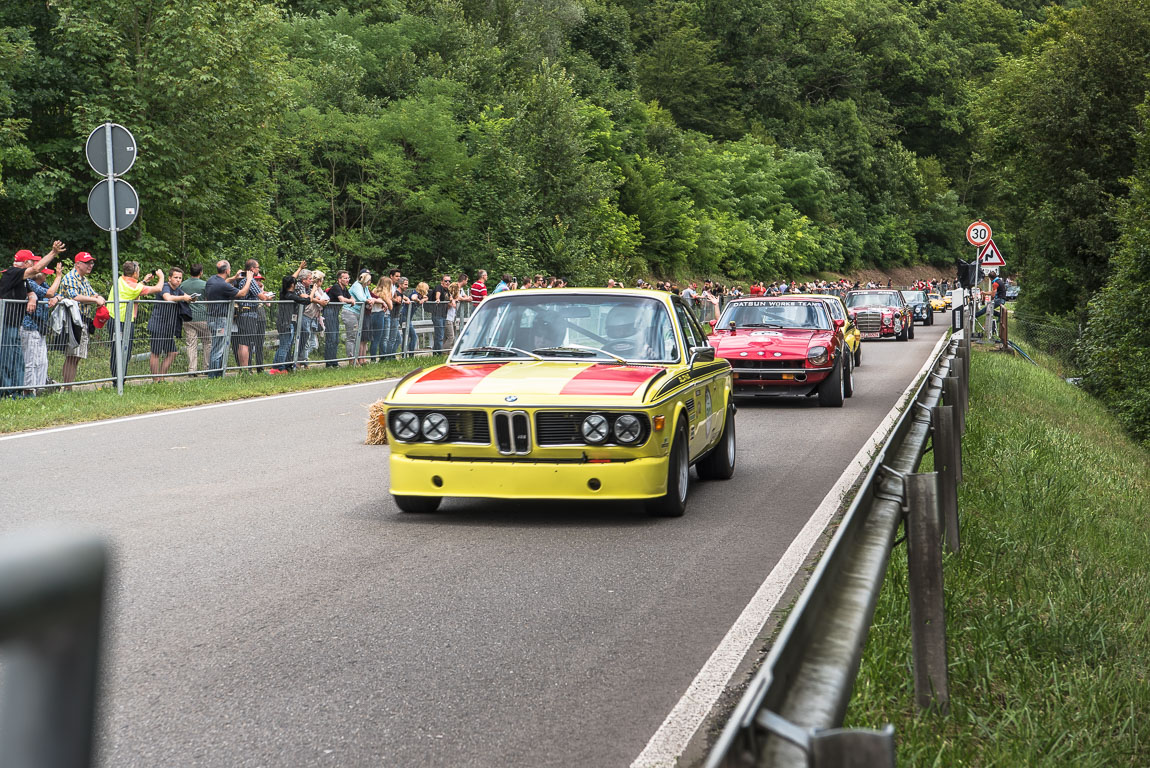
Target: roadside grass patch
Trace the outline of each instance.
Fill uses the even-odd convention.
[[[1150,571],[1145,565],[1150,544],[1150,454],[1126,438],[1116,420],[1086,394],[1026,360],[975,348],[971,376],[971,407],[964,444],[964,480],[959,493],[962,550],[944,562],[951,712],[917,712],[913,702],[906,555],[901,546],[893,553],[846,722],[852,727],[877,727],[886,722],[895,724],[900,766],[1150,766],[1150,646]]]
[[[158,383],[125,383],[123,397],[116,395],[114,386],[68,392],[58,392],[34,398],[0,400],[0,434],[181,408],[198,405],[386,379],[404,374],[414,369],[441,363],[445,358],[440,355],[397,359],[355,367],[326,368],[321,365],[278,376],[256,373],[229,375],[220,379],[195,378],[170,380]]]

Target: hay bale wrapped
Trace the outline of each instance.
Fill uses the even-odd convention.
[[[372,404],[369,408],[369,415],[367,423],[367,437],[365,443],[368,445],[383,445],[387,444],[387,436],[386,429],[383,423],[382,418],[384,410],[384,403],[382,399]]]

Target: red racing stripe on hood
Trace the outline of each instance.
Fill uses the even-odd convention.
[[[576,375],[564,386],[560,393],[566,395],[590,395],[623,396],[633,395],[640,387],[660,373],[662,369],[651,367],[632,367],[607,364],[594,364]]]
[[[490,374],[502,367],[505,363],[490,363],[459,366],[447,365],[431,370],[412,383],[407,390],[409,394],[433,394],[456,395],[470,394],[479,383]]]

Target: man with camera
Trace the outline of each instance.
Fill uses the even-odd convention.
[[[212,338],[208,378],[222,378],[225,357],[227,350],[227,326],[229,302],[247,297],[255,285],[255,271],[243,270],[237,274],[237,285],[242,284],[239,288],[229,283],[230,263],[226,260],[219,260],[217,264],[217,273],[208,280],[205,285],[203,298],[206,303],[208,325]]]

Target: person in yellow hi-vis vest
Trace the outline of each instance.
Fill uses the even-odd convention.
[[[113,321],[119,324],[125,362],[130,359],[132,344],[139,307],[135,302],[142,296],[155,294],[160,292],[165,281],[162,270],[156,270],[157,284],[150,286],[145,284],[153,276],[151,272],[144,276],[143,281],[139,280],[139,263],[135,261],[125,261],[122,266],[118,284],[118,305],[113,308],[112,315]],[[117,358],[115,342],[115,326],[108,328],[111,345],[110,368],[113,379],[117,377]],[[129,302],[132,307],[132,324],[125,326]]]

